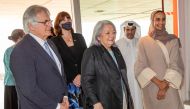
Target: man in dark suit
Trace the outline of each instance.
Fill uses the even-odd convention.
[[[10,65],[12,71],[15,78],[19,101],[19,109],[68,109],[69,105],[67,97],[67,92],[65,76],[63,68],[63,64],[57,50],[55,46],[51,41],[46,38],[51,35],[51,26],[52,26],[50,18],[48,9],[42,6],[37,5],[33,5],[28,7],[25,12],[23,16],[23,23],[25,32],[28,33],[18,45],[14,49],[11,55]]]

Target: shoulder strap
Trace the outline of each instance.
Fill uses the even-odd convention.
[[[168,51],[166,47],[163,43],[158,40],[156,40],[157,43],[160,47],[165,57],[167,64],[168,66],[170,62],[169,54]]]

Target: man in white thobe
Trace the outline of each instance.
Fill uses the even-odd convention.
[[[141,35],[141,31],[140,27],[136,22],[132,21],[125,21],[121,26],[121,33],[120,38],[116,43],[121,52],[126,64],[127,68],[127,75],[129,86],[132,96],[134,104],[134,108],[137,109],[143,109],[143,104],[142,100],[141,91],[140,89],[137,81],[134,74],[134,62],[135,64],[136,55],[137,43]]]

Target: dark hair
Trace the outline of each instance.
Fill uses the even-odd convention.
[[[21,29],[14,29],[11,34],[11,36],[8,36],[8,39],[13,41],[16,42],[17,42],[18,39],[23,37],[25,34],[23,30]]]
[[[54,26],[54,32],[56,36],[62,35],[61,27],[59,25],[61,21],[65,19],[65,17],[70,17],[71,18],[69,14],[67,12],[63,11],[61,12],[59,12],[56,17],[55,19]],[[74,32],[72,28],[71,32],[73,33]]]

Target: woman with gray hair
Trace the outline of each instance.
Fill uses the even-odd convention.
[[[116,30],[114,24],[111,22],[107,20],[104,20],[100,21],[96,24],[94,29],[93,34],[91,45],[85,52],[83,57],[81,69],[82,73],[81,75],[82,83],[82,87],[85,95],[86,107],[83,108],[90,109],[92,108],[97,109],[134,109],[133,107],[133,103],[129,88],[126,74],[127,70],[126,69],[124,60],[119,50],[115,45]]]

